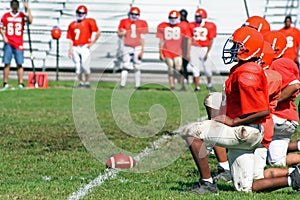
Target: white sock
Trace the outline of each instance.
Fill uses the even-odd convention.
[[[140,87],[141,77],[141,71],[140,70],[136,70],[135,73],[135,81],[136,87]]]
[[[121,81],[120,85],[123,86],[125,86],[127,78],[128,72],[127,70],[122,70],[121,75]]]
[[[208,182],[213,183],[213,180],[211,176],[209,179],[201,179],[204,181]]]
[[[297,142],[298,149],[300,152],[300,141]]]
[[[290,176],[288,176],[288,186],[292,187],[290,186],[292,186],[292,181]]]
[[[230,170],[229,166],[229,162],[227,161],[225,162],[219,162],[218,165],[222,167],[222,168],[226,170]]]

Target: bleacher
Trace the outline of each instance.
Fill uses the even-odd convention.
[[[208,19],[216,23],[218,35],[214,42],[209,59],[209,64],[215,73],[228,72],[231,66],[224,66],[221,56],[223,46],[226,40],[233,31],[238,27],[242,25],[247,18],[244,1],[226,1],[225,5],[223,0],[216,0],[212,1],[206,0],[191,0],[187,1],[177,0],[170,1],[152,0],[116,0],[112,1],[108,0],[31,0],[29,4],[32,11],[33,18],[33,22],[30,26],[34,60],[35,66],[37,70],[53,71],[56,67],[56,40],[51,39],[51,31],[54,26],[58,26],[62,31],[62,35],[59,41],[59,64],[60,70],[74,70],[73,63],[67,56],[69,46],[69,42],[66,38],[66,31],[71,21],[75,19],[75,10],[79,4],[83,4],[87,6],[88,10],[88,16],[95,18],[102,34],[99,40],[92,48],[92,61],[91,66],[93,71],[113,70],[118,40],[116,32],[120,19],[127,17],[127,13],[131,5],[138,6],[141,10],[141,19],[147,20],[151,33],[145,36],[145,51],[142,69],[145,72],[155,72],[162,73],[166,72],[167,68],[165,64],[159,60],[158,49],[158,40],[155,36],[156,28],[159,23],[163,21],[167,21],[169,11],[174,9],[179,10],[183,8],[189,11],[188,20],[193,21],[194,13],[198,6],[206,9],[208,13]],[[256,0],[248,1],[248,7],[250,15],[265,15],[266,1]],[[25,42],[25,61],[24,65],[25,69],[31,70],[31,62],[30,57],[27,31],[25,30],[24,38]],[[9,0],[0,0],[0,14],[10,10]],[[282,0],[271,0],[278,2],[287,2]],[[271,13],[271,8],[269,8],[267,13]],[[0,51],[2,58],[2,48]],[[20,9],[22,11],[22,4]]]

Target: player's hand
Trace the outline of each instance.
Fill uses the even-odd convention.
[[[126,30],[124,29],[120,29],[118,33],[119,38],[120,37],[122,37],[126,34]]]
[[[205,62],[207,60],[208,56],[208,54],[205,54],[204,58],[203,58]]]
[[[139,53],[138,58],[140,61],[142,59],[144,52],[143,51]]]
[[[163,61],[165,60],[165,58],[163,54],[161,52],[160,55],[160,60]]]
[[[226,115],[219,115],[214,118],[212,119],[214,120],[221,123],[225,124],[229,126],[234,126],[234,119],[233,119]]]
[[[23,4],[26,9],[30,9],[29,8],[28,2],[24,1],[23,0]]]
[[[71,58],[73,57],[73,51],[71,47],[68,52],[68,57]]]

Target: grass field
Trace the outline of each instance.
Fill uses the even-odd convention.
[[[189,152],[180,141],[175,140],[170,143],[164,142],[159,146],[154,146],[155,142],[164,136],[171,137],[171,132],[183,124],[206,116],[202,101],[208,91],[203,87],[201,93],[195,94],[191,88],[186,92],[171,92],[161,85],[145,85],[142,90],[117,90],[115,83],[93,83],[91,90],[73,88],[74,82],[49,82],[49,89],[29,89],[0,92],[0,138],[0,199],[80,199],[133,199],[231,199],[299,199],[299,194],[289,188],[282,189],[271,193],[254,193],[250,194],[235,192],[231,183],[218,182],[219,195],[205,195],[183,194],[179,191],[190,187],[199,179],[196,167]],[[134,170],[122,171],[106,170],[105,161],[111,154],[124,152],[143,157]],[[217,164],[215,156],[211,153],[210,160],[212,171],[216,172]],[[299,129],[292,140],[300,139]],[[153,153],[147,154],[146,148],[152,149]]]

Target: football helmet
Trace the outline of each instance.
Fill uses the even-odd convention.
[[[245,23],[246,26],[249,26],[254,28],[258,30],[257,31],[263,34],[269,31],[270,31],[270,25],[268,21],[264,18],[259,16],[252,16],[248,18]]]
[[[223,48],[223,53],[222,58],[224,62],[224,64],[231,64],[229,63],[235,62],[239,60],[243,60],[246,61],[252,58],[256,57],[258,58],[261,54],[263,48],[264,40],[262,34],[258,32],[258,31],[252,28],[247,26],[243,26],[243,27],[238,28],[226,42]]]
[[[134,21],[138,20],[140,15],[140,9],[137,7],[131,7],[129,13],[129,18]]]
[[[180,15],[179,11],[175,10],[171,10],[169,13],[168,17],[169,21],[170,24],[173,25],[178,24],[180,21]]]
[[[287,42],[286,38],[283,34],[278,31],[269,31],[263,35],[265,41],[269,42],[274,51],[274,58],[278,58],[282,56],[287,48]]]
[[[197,23],[201,23],[202,21],[202,20],[207,18],[207,13],[204,9],[200,8],[198,8],[195,13],[195,22]]]
[[[262,66],[264,69],[268,68],[271,64],[274,58],[274,50],[272,48],[270,43],[265,41],[264,40],[264,44],[260,59],[259,58],[258,64]]]
[[[76,17],[77,21],[81,21],[82,20],[86,17],[88,10],[86,6],[82,5],[81,5],[77,7],[76,12]]]

